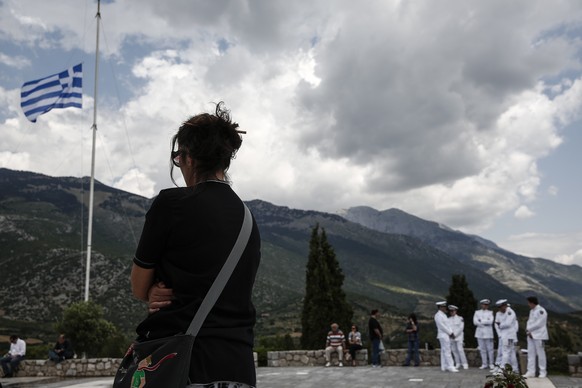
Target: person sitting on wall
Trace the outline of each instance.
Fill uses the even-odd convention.
[[[353,324],[351,330],[348,335],[349,350],[349,354],[351,358],[352,362],[352,366],[356,366],[356,352],[363,348],[362,338],[361,334],[358,330],[357,325]]]
[[[74,354],[70,341],[66,338],[64,334],[60,334],[55,345],[53,349],[49,350],[49,359],[55,362],[55,363],[59,363],[65,360],[65,359],[69,359],[73,358]]]
[[[346,347],[345,341],[345,337],[343,333],[339,328],[339,325],[336,323],[332,323],[331,327],[331,331],[328,332],[327,336],[325,352],[326,363],[326,367],[329,367],[331,364],[331,352],[338,352],[339,366],[343,366],[343,351]]]
[[[10,335],[10,350],[4,357],[0,358],[0,364],[2,368],[5,378],[13,377],[20,363],[24,359],[26,352],[26,345],[25,341],[21,339],[16,335]]]

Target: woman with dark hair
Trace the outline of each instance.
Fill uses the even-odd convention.
[[[348,335],[348,351],[351,357],[352,362],[352,366],[356,366],[356,352],[363,347],[361,334],[358,329],[357,325],[352,324],[351,330]]]
[[[404,366],[410,366],[411,359],[414,359],[414,366],[419,366],[420,362],[419,351],[419,327],[417,318],[415,314],[411,313],[408,317],[405,331],[408,336],[408,353],[405,361]]]
[[[226,260],[238,236],[244,217],[244,204],[230,186],[227,174],[230,163],[242,143],[238,124],[232,121],[222,102],[216,105],[215,115],[204,113],[192,117],[183,123],[172,140],[171,165],[180,169],[187,186],[162,190],[152,204],[148,212],[132,268],[131,283],[134,296],[149,303],[150,314],[137,327],[138,341],[142,341],[166,337],[185,332],[209,289]],[[251,236],[240,260],[220,296],[201,327],[193,347],[189,378],[191,387],[254,387],[256,383],[253,353],[255,309],[251,301],[251,294],[260,258],[260,234],[254,219]]]

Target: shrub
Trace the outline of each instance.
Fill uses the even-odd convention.
[[[53,348],[53,344],[40,344],[36,345],[27,345],[26,350],[26,359],[48,359],[48,352]]]
[[[528,385],[526,383],[525,378],[518,373],[514,372],[510,364],[506,364],[504,368],[501,368],[499,373],[493,375],[487,376],[488,379],[485,384],[483,388],[528,388]]]
[[[120,341],[121,335],[117,327],[112,323],[103,318],[103,311],[101,306],[91,301],[74,303],[64,310],[62,320],[55,325],[58,332],[65,333],[70,340],[76,353],[80,356],[84,353],[88,357],[121,357],[126,349],[120,350],[117,349],[126,348],[126,341]],[[110,345],[116,341],[120,344],[117,347]]]
[[[569,372],[568,362],[567,355],[567,351],[562,348],[554,347],[546,347],[547,366],[548,372],[560,374],[568,374]]]

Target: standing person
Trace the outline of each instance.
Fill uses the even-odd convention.
[[[451,339],[454,339],[453,331],[450,327],[446,313],[447,307],[447,301],[441,301],[436,303],[438,310],[434,317],[438,332],[437,337],[440,343],[440,353],[441,371],[458,372],[460,371],[456,368],[455,368],[451,352]]]
[[[497,347],[496,362],[498,363],[502,362],[503,352],[503,342],[501,339],[501,335],[500,330],[497,324],[494,325],[495,331],[494,329],[496,336],[497,334]],[[497,322],[497,314],[501,314],[498,310],[495,315],[495,322]],[[497,370],[495,366],[490,370],[493,371]],[[498,316],[501,317],[501,315]]]
[[[419,366],[420,362],[419,351],[419,327],[417,318],[415,314],[411,313],[408,317],[406,326],[405,331],[408,337],[408,351],[404,366],[409,366],[412,359],[414,359],[414,365],[415,367]]]
[[[326,340],[325,356],[326,362],[326,367],[329,367],[331,364],[331,352],[337,352],[338,355],[339,365],[341,368],[343,365],[343,352],[346,348],[345,339],[344,333],[339,329],[339,325],[336,323],[331,323],[331,331],[328,332]]]
[[[0,358],[0,364],[4,373],[4,377],[8,378],[13,377],[20,363],[24,359],[26,352],[26,345],[25,341],[21,339],[16,335],[11,335],[9,339],[10,341],[10,348],[8,353],[4,357]]]
[[[547,312],[539,303],[537,296],[531,296],[526,299],[531,310],[530,311],[526,326],[528,358],[526,377],[535,377],[536,373],[536,355],[537,357],[537,365],[539,368],[539,377],[544,379],[547,375],[546,362],[546,356],[543,342],[549,339],[547,327]]]
[[[353,324],[350,331],[348,335],[348,344],[349,348],[348,350],[351,357],[352,362],[352,366],[356,366],[356,352],[364,347],[363,346],[361,334],[358,330],[357,325]]]
[[[495,318],[495,323],[498,327],[500,336],[499,341],[502,345],[502,361],[499,367],[505,368],[506,364],[510,364],[512,368],[516,373],[519,371],[514,344],[517,340],[517,333],[516,329],[517,325],[517,318],[515,313],[508,305],[508,301],[504,299],[496,301],[496,305],[499,309]]]
[[[377,309],[373,309],[368,323],[369,329],[370,340],[372,345],[372,367],[381,367],[380,344],[383,339],[383,333],[382,328],[378,320],[380,314]]]
[[[133,263],[131,281],[134,296],[149,303],[150,314],[137,326],[138,342],[166,337],[185,332],[229,255],[240,232],[245,213],[244,204],[232,189],[226,172],[242,141],[238,124],[231,121],[230,114],[221,101],[216,107],[214,114],[201,113],[190,118],[182,124],[172,140],[171,163],[180,170],[187,186],[162,190],[153,202],[148,212]],[[189,376],[191,383],[189,387],[215,387],[231,384],[240,387],[252,387],[257,384],[253,356],[254,330],[256,311],[250,299],[260,259],[260,237],[258,228],[253,218],[252,232],[240,260],[217,301],[200,329],[193,347]],[[157,300],[153,295],[164,295]]]
[[[454,305],[449,305],[448,310],[450,311],[450,315],[448,319],[450,327],[453,331],[454,337],[451,341],[451,347],[455,362],[455,366],[458,370],[462,367],[464,369],[468,369],[468,364],[464,350],[464,319],[458,315],[458,307]]]
[[[74,357],[74,352],[70,342],[65,336],[64,334],[60,334],[55,345],[53,349],[49,350],[49,359],[57,363],[64,361],[66,359],[70,359]]]
[[[495,364],[494,355],[494,349],[493,342],[494,336],[493,332],[494,318],[493,312],[489,310],[490,300],[488,299],[483,299],[480,301],[481,309],[474,312],[473,322],[476,328],[475,337],[477,339],[481,357],[482,363],[481,367],[478,369],[484,369],[488,368],[493,369]]]

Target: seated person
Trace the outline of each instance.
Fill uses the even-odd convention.
[[[343,333],[336,322],[331,325],[331,331],[328,332],[325,351],[326,366],[331,366],[331,352],[338,352],[339,366],[343,366],[343,351],[345,348],[345,337]]]
[[[357,325],[353,324],[350,332],[348,336],[349,352],[352,362],[352,366],[356,366],[356,352],[362,349],[362,339],[361,334],[358,330]]]
[[[65,359],[69,359],[73,358],[74,354],[70,341],[66,339],[64,334],[60,334],[54,347],[52,350],[49,350],[49,359],[57,363],[64,361]]]
[[[13,377],[15,372],[18,368],[18,366],[22,360],[25,356],[26,350],[26,345],[25,341],[21,339],[16,335],[10,335],[10,343],[11,343],[9,352],[5,356],[0,359],[0,364],[2,368],[5,377]]]

